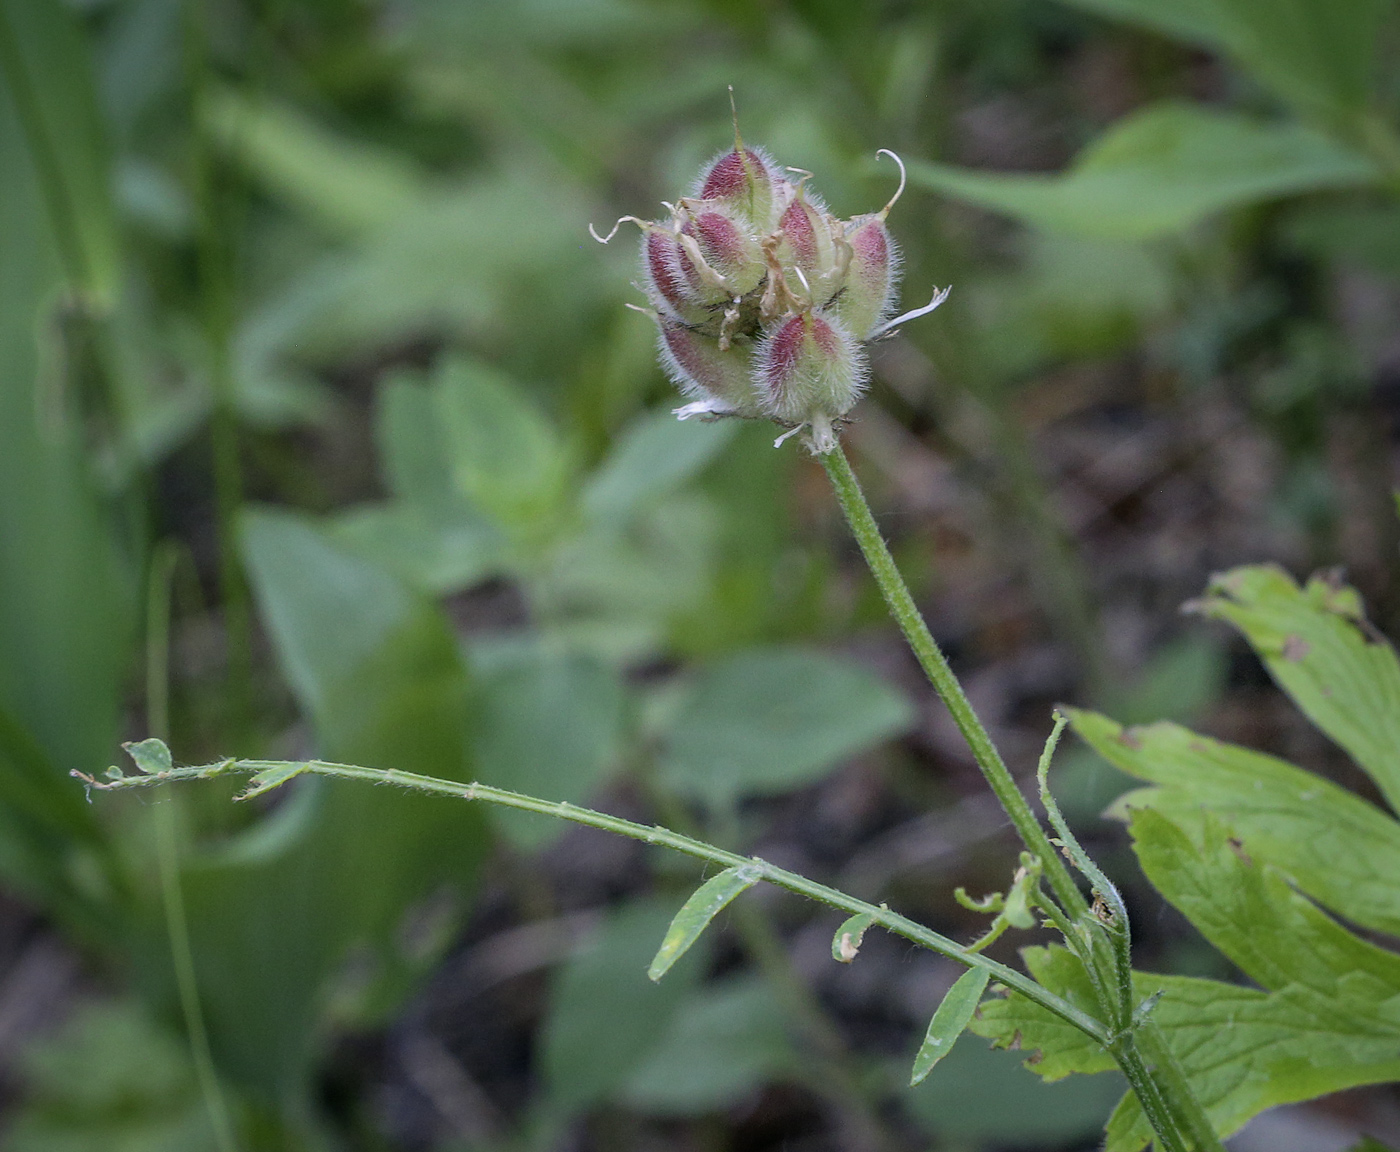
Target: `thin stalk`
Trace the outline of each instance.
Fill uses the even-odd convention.
[[[986,969],[992,978],[1034,1002],[1107,1048],[1111,1041],[1110,1032],[1102,1022],[1008,966],[969,951],[952,940],[888,909],[869,903],[755,857],[745,857],[660,826],[649,826],[563,802],[554,802],[479,783],[465,784],[402,771],[318,761],[227,760],[211,764],[180,768],[149,775],[123,776],[101,780],[75,770],[71,774],[93,789],[111,791],[150,786],[172,781],[214,778],[232,774],[263,775],[243,796],[258,794],[302,774],[363,781],[538,813],[663,847],[723,867],[747,866],[757,868],[762,880],[849,914],[866,914],[881,928],[970,967]]]
[[[868,503],[840,445],[819,457],[827,471],[843,511],[888,606],[925,673],[952,716],[993,791],[1028,849],[1040,858],[1051,890],[1073,919],[1089,908],[1065,865],[1023,796],[928,628],[881,535]]]
[[[179,870],[179,849],[174,806],[169,803],[155,805],[153,814],[165,920],[184,1023],[195,1072],[220,1152],[239,1152],[230,1116],[214,1065],[202,1011]],[[179,552],[169,544],[161,544],[152,553],[148,586],[146,664],[147,721],[151,733],[159,739],[169,739],[169,679],[170,587]]]

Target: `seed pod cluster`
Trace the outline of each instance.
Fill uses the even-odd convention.
[[[675,411],[679,416],[768,418],[793,431],[807,430],[811,448],[821,454],[835,447],[837,430],[866,387],[870,367],[865,346],[903,321],[933,310],[947,293],[936,294],[931,305],[891,320],[899,274],[898,250],[884,222],[899,193],[882,210],[843,221],[834,217],[806,184],[810,174],[780,169],[763,150],[745,145],[736,133],[735,146],[705,167],[691,194],[673,205],[665,222],[623,217],[642,228],[642,285],[659,331],[659,352],[669,376],[692,401]]]

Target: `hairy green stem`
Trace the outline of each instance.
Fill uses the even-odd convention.
[[[170,803],[154,805],[153,814],[165,920],[182,1013],[195,1072],[220,1152],[237,1152],[238,1146],[224,1095],[214,1065],[202,1010],[179,869],[179,849],[174,806]],[[151,733],[159,739],[169,739],[169,675],[170,588],[179,552],[168,543],[157,546],[151,557],[147,607],[146,680],[147,720]]]
[[[1054,844],[1032,812],[923,619],[885,543],[847,458],[839,445],[821,457],[845,515],[888,606],[925,673],[952,716],[994,792],[1029,850],[1041,859],[1048,882],[1064,913],[1051,920],[1097,926],[1102,923],[1090,910]],[[1202,1125],[1214,1144],[1202,1143],[1203,1136],[1195,1135],[1198,1152],[1214,1152],[1219,1143],[1184,1077],[1150,1071],[1135,1045],[1132,1017],[1132,992],[1127,913],[1115,888],[1078,845],[1044,784],[1049,758],[1065,722],[1059,717],[1038,769],[1045,805],[1063,845],[1106,901],[1117,923],[1103,928],[1111,939],[1112,953],[1104,966],[1098,961],[1095,936],[1085,933],[1082,941],[1089,954],[1081,957],[1098,993],[1101,1009],[1113,1024],[1113,1041],[1107,1046],[1132,1086],[1158,1139],[1161,1152],[1187,1152],[1182,1133]],[[1072,948],[1080,933],[1069,932],[1065,938]],[[1114,974],[1113,981],[1103,980],[1105,965]]]
[[[843,511],[888,606],[925,673],[952,716],[993,791],[1029,850],[1040,858],[1053,893],[1073,917],[1087,911],[1087,903],[1006,766],[921,615],[883,539],[868,504],[840,445],[819,457],[827,471]]]
[[[1110,1046],[1110,1050],[1137,1098],[1155,1134],[1158,1152],[1188,1152],[1188,1148],[1159,1084],[1145,1063],[1134,1042],[1133,1036],[1129,1034],[1122,1037]],[[1205,1152],[1199,1147],[1195,1152]]]
[[[969,967],[985,968],[993,979],[1016,991],[1106,1047],[1110,1044],[1110,1033],[1101,1022],[1018,971],[968,949],[910,919],[754,857],[745,857],[660,826],[649,826],[564,802],[554,802],[479,783],[466,784],[392,769],[382,769],[320,761],[229,760],[207,765],[172,769],[161,773],[100,780],[75,770],[72,774],[91,788],[106,791],[145,787],[172,781],[214,778],[230,774],[267,775],[260,781],[255,779],[245,797],[282,784],[302,773],[395,786],[460,799],[475,800],[558,818],[667,848],[724,867],[747,866],[757,868],[762,880],[850,914],[864,914],[884,929]]]
[[[1168,1102],[1176,1114],[1183,1130],[1194,1143],[1196,1152],[1227,1152],[1204,1110],[1189,1085],[1185,1073],[1154,1020],[1149,1016],[1136,1032],[1136,1037],[1144,1056],[1152,1062],[1154,1075],[1166,1091]]]

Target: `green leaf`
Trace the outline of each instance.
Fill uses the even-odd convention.
[[[1187,978],[1142,976],[1135,983],[1139,996],[1164,991],[1153,1014],[1218,1133],[1226,1137],[1268,1108],[1315,1098],[1352,1087],[1400,1078],[1400,1021],[1392,1004],[1355,1005],[1351,1010],[1297,985],[1269,994],[1212,981]],[[1151,1130],[1133,1095],[1127,1095],[1108,1124],[1107,1152],[1139,1152],[1151,1139]]]
[[[578,239],[587,230],[590,194],[555,169],[507,164],[484,179],[427,196],[421,204],[373,229],[348,251],[337,251],[299,271],[283,290],[270,296],[242,327],[237,344],[250,372],[289,357],[300,363],[344,363],[346,357],[399,341],[439,333],[489,345],[516,322],[528,323],[531,344],[561,338],[538,319],[554,308],[565,309],[564,319],[578,320],[567,312],[595,299],[602,282],[617,284],[620,265],[583,248]],[[576,351],[575,327],[564,325],[570,348]]]
[[[1330,577],[1314,576],[1302,589],[1278,566],[1241,567],[1213,578],[1204,597],[1191,606],[1204,615],[1230,622],[1242,632],[1274,678],[1312,722],[1340,745],[1374,779],[1394,811],[1400,811],[1400,663],[1392,646],[1367,620],[1358,593]]]
[[[1065,0],[1072,5],[1113,18],[1121,19],[1226,53],[1300,111],[1338,127],[1354,127],[1353,119],[1367,107],[1373,88],[1376,52],[1382,25],[1392,7],[1386,0],[1171,0]]]
[[[497,370],[481,362],[458,359],[443,363],[435,387],[436,414],[441,423],[449,465],[457,492],[514,533],[534,533],[560,509],[573,461],[550,423],[518,385]]]
[[[332,518],[326,525],[329,537],[341,547],[390,572],[417,591],[433,596],[449,595],[511,570],[505,537],[493,524],[470,512],[443,519],[406,502],[359,505]]]
[[[620,1101],[637,1111],[660,1116],[695,1116],[720,1110],[754,1094],[767,1081],[795,1077],[799,1061],[790,1043],[778,996],[763,978],[743,974],[699,988],[681,1004],[669,1026],[622,1088]]]
[[[26,1087],[25,1098],[8,1120],[5,1145],[7,1152],[72,1152],[100,1148],[107,1152],[214,1152],[218,1145],[184,1042],[157,1025],[131,1001],[87,1002],[78,1006],[73,1016],[22,1054],[21,1062]]]
[[[417,373],[396,373],[377,390],[374,418],[375,441],[380,460],[380,470],[391,493],[401,501],[446,519],[471,511],[455,483],[438,397],[445,388],[446,369],[427,380]]]
[[[1393,878],[1400,873],[1400,825],[1367,801],[1318,776],[1262,753],[1216,741],[1167,722],[1127,728],[1095,713],[1067,710],[1076,732],[1118,769],[1161,786],[1127,794],[1118,805],[1156,808],[1179,823],[1206,808],[1235,832],[1253,858],[1276,866],[1297,888],[1355,923],[1400,935],[1400,895]]]
[[[1348,1087],[1394,1079],[1400,1070],[1400,1002],[1368,999],[1374,988],[1346,987],[1346,1001],[1329,998],[1297,983],[1271,993],[1209,980],[1136,973],[1135,990],[1140,1000],[1161,992],[1151,1016],[1182,1066],[1216,1130],[1227,1137],[1264,1109],[1312,1098]],[[1039,1051],[1027,1065],[1048,1080],[1073,1072],[1098,1073],[1113,1066],[1109,1053],[1038,1006],[1011,992],[1004,1000],[985,1002],[969,1029],[1001,1044]],[[1093,995],[1078,961],[1063,948],[1025,949],[1026,965],[1040,982],[1077,1003]],[[1109,1124],[1108,1152],[1138,1152],[1152,1135],[1132,1094],[1126,1095]]]
[[[1294,890],[1275,868],[1255,863],[1224,826],[1207,811],[1183,827],[1152,808],[1132,811],[1131,828],[1136,853],[1151,883],[1252,980],[1271,991],[1297,984],[1337,1000],[1360,997],[1378,1003],[1400,995],[1400,957],[1352,934]]]
[[[642,507],[626,524],[593,523],[553,548],[546,567],[529,581],[528,590],[538,625],[552,640],[616,664],[638,663],[654,656],[664,644],[672,617],[697,603],[709,579],[719,511],[710,500],[696,493],[681,492],[653,507]]]
[[[740,894],[758,882],[760,876],[756,866],[744,865],[726,869],[702,884],[675,915],[648,969],[648,978],[658,982],[691,947],[718,913]]]
[[[915,1058],[911,1074],[910,1087],[916,1086],[925,1080],[935,1065],[947,1055],[968,1025],[977,1009],[989,981],[989,972],[983,968],[971,968],[962,974],[950,989],[933,1015],[925,1037]]]
[[[98,313],[113,308],[120,286],[120,254],[111,190],[110,154],[105,129],[97,103],[92,64],[82,31],[69,7],[44,0],[5,0],[0,5],[0,73],[21,119],[34,168],[44,182],[45,234],[55,236],[72,290]],[[3,153],[7,165],[16,163],[15,152],[7,147]]]
[[[138,769],[144,774],[157,774],[170,771],[173,767],[173,760],[169,748],[158,738],[149,738],[138,742],[128,742],[123,745]]]
[[[799,650],[755,649],[711,665],[698,675],[668,732],[660,769],[662,779],[672,787],[718,805],[743,795],[780,792],[805,785],[820,777],[842,760],[901,732],[913,721],[908,700],[863,669],[828,655]]]
[[[668,1026],[704,967],[703,948],[694,950],[672,971],[671,978],[659,984],[647,980],[643,972],[671,918],[670,910],[659,902],[639,901],[611,911],[589,941],[566,964],[553,982],[548,1016],[541,1035],[543,1073],[551,1102],[569,1111],[580,1110],[603,1101],[619,1090]]]
[[[1323,188],[1350,187],[1375,182],[1378,174],[1368,161],[1310,129],[1295,124],[1262,122],[1239,114],[1170,102],[1154,105],[1123,118],[1076,157],[1065,173],[1053,176],[983,172],[915,160],[908,167],[911,183],[1011,215],[1039,228],[1104,239],[1135,240],[1182,232],[1208,216],[1231,208]]]
[[[623,431],[611,452],[584,487],[582,500],[585,513],[599,520],[618,521],[632,514],[640,505],[657,501],[697,474],[730,443],[738,429],[735,421],[679,421],[669,409],[642,415]]]
[[[875,913],[860,913],[850,917],[842,923],[833,936],[831,950],[833,959],[841,963],[851,963],[855,958],[863,942],[864,935],[874,921]]]
[[[1073,1073],[1094,1074],[1116,1069],[1116,1063],[1106,1049],[1083,1032],[1017,994],[1007,993],[1004,999],[992,999],[983,1003],[967,1028],[975,1034],[995,1041],[1001,1047],[1039,1051],[1039,1059],[1026,1062],[1044,1081],[1055,1082]],[[1078,958],[1060,946],[1032,947],[1021,950],[1027,966],[1038,982],[1091,1015],[1098,1011],[1095,990]]]
[[[51,232],[26,143],[5,83],[0,82],[0,390],[0,753],[0,872],[29,897],[91,935],[117,911],[110,859],[92,812],[68,770],[96,771],[114,758],[134,636],[134,578],[92,478],[84,431],[72,417],[52,372],[59,355],[48,309],[62,292]],[[22,19],[69,20],[71,15],[59,5],[27,4]],[[44,79],[62,87],[62,73]],[[77,90],[86,82],[80,74],[72,79]]]
[[[295,764],[267,768],[255,774],[245,789],[237,795],[236,799],[243,802],[279,788],[305,771],[304,766]]]
[[[529,644],[484,660],[478,651],[479,690],[475,741],[479,781],[548,799],[584,803],[617,767],[622,747],[625,692],[618,672],[590,656],[560,651],[544,644]],[[530,814],[500,810],[492,814],[509,838],[524,849],[536,848],[558,837],[565,827],[563,822]]]
[[[328,1029],[329,1013],[367,1023],[393,1007],[449,939],[487,842],[479,812],[379,789],[324,786],[324,780],[299,780],[269,821],[289,810],[293,819],[273,830],[257,824],[220,850],[193,857],[184,872],[192,944],[216,1056],[226,1073],[265,1100],[281,1102],[304,1085]],[[241,539],[252,585],[280,666],[313,725],[323,755],[461,780],[470,779],[466,726],[468,683],[450,628],[437,610],[388,574],[337,548],[315,527],[283,512],[255,511],[245,515]],[[346,984],[340,974],[354,954],[357,983]],[[150,948],[158,958],[162,941],[157,932]]]
[[[381,226],[416,208],[427,195],[426,182],[399,151],[391,151],[338,136],[291,107],[266,98],[249,98],[223,87],[208,95],[203,111],[206,125],[220,144],[281,197],[307,210],[311,215],[337,231],[353,236]]]

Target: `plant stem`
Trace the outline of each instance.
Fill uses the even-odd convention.
[[[169,803],[153,805],[158,861],[166,926],[184,1023],[195,1072],[220,1152],[237,1152],[238,1147],[228,1109],[214,1064],[202,1011],[179,870],[179,849],[174,805]],[[161,739],[169,738],[169,679],[170,585],[179,553],[167,542],[152,551],[148,586],[146,664],[147,721],[152,734]]]
[[[1109,1048],[1134,1092],[1155,1134],[1159,1152],[1187,1152],[1187,1147],[1165,1100],[1159,1084],[1148,1069],[1134,1043],[1133,1036],[1129,1034],[1122,1037]],[[1199,1146],[1195,1152],[1205,1152],[1205,1148]]]
[[[1170,1048],[1156,1023],[1149,1017],[1136,1033],[1144,1056],[1152,1061],[1154,1076],[1163,1089],[1169,1105],[1177,1116],[1183,1130],[1193,1141],[1197,1152],[1225,1152],[1224,1146],[1191,1088],[1177,1058]]]
[[[843,511],[888,606],[925,673],[952,716],[983,773],[1027,848],[1041,859],[1044,872],[1055,895],[1073,919],[1087,910],[1088,906],[1065,865],[1019,789],[923,619],[881,535],[868,504],[840,445],[820,457],[832,482]]]
[[[466,784],[392,769],[383,769],[319,761],[228,760],[207,765],[172,769],[166,772],[101,780],[75,770],[71,774],[95,790],[111,791],[150,786],[170,781],[214,778],[231,774],[268,774],[242,795],[241,799],[280,785],[302,773],[395,786],[460,799],[481,801],[558,818],[670,849],[723,867],[756,866],[762,880],[850,914],[868,914],[875,925],[965,965],[986,969],[993,979],[1016,991],[1108,1048],[1111,1034],[1102,1022],[1041,986],[1026,975],[964,947],[910,919],[754,857],[745,857],[660,826],[649,826],[564,802],[554,802],[479,783]]]
[[[1090,915],[1088,906],[1060,856],[1027,803],[924,621],[885,543],[846,456],[839,445],[821,457],[848,522],[889,607],[925,673],[952,716],[994,792],[1029,850],[1041,858],[1045,875],[1069,922],[1083,922]],[[1126,911],[1114,887],[1078,846],[1046,791],[1046,806],[1060,836],[1116,913],[1119,922],[1110,967],[1115,970],[1116,995],[1101,981],[1095,956],[1080,956],[1100,995],[1101,1009],[1114,1024],[1119,1037],[1108,1047],[1133,1088],[1164,1152],[1187,1152],[1176,1118],[1182,1117],[1200,1152],[1216,1152],[1220,1145],[1183,1075],[1173,1076],[1163,1067],[1170,1059],[1169,1052],[1158,1060],[1158,1076],[1146,1066],[1134,1042],[1131,1017],[1132,990]],[[1042,780],[1063,721],[1058,721],[1038,771]],[[1073,943],[1075,935],[1066,932],[1067,942]]]

